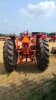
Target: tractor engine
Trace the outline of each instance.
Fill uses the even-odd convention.
[[[26,61],[25,60],[26,64],[28,62],[27,59],[30,58],[31,62],[35,61],[34,56],[34,55],[36,51],[34,47],[35,47],[37,46],[33,44],[35,43],[31,44],[30,38],[29,40],[28,36],[25,35],[23,39],[22,40],[22,46],[23,47],[19,48],[18,55],[19,55],[17,63],[22,62],[22,61],[25,57]]]

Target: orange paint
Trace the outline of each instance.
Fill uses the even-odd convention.
[[[30,38],[29,40],[28,36],[25,35],[23,39],[22,38],[22,43],[30,43]]]

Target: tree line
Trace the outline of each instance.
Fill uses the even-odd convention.
[[[6,34],[0,33],[0,36],[9,37],[10,34]],[[14,32],[13,35],[16,35]]]
[[[0,33],[0,36],[9,37],[9,34],[6,34]],[[52,34],[56,33],[56,32],[49,32],[51,33],[46,33],[47,35],[48,38],[50,34]],[[16,36],[16,34],[14,33],[12,34]]]

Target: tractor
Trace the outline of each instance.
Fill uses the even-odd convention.
[[[50,33],[49,36],[50,37],[49,42],[53,41],[54,43],[56,40],[56,33]]]
[[[29,62],[31,62],[36,64],[38,69],[41,71],[46,71],[44,70],[48,67],[49,61],[49,46],[46,39],[44,38],[42,38],[42,34],[40,32],[34,37],[33,38],[34,42],[31,42],[31,39],[27,36],[29,35],[24,35],[23,39],[22,37],[21,46],[18,39],[18,37],[17,37],[12,34],[10,34],[10,39],[7,39],[4,43],[3,50],[3,54],[4,66],[8,73],[9,72],[13,72],[11,71],[16,70],[18,64],[18,67],[20,63],[25,63],[25,64]],[[29,61],[28,60],[29,58]]]
[[[32,33],[29,33],[28,30],[20,33],[19,34],[19,40],[23,40],[22,39],[26,34],[30,39],[32,35]]]
[[[50,36],[49,42],[56,42],[56,33],[52,33],[48,35]],[[52,47],[51,52],[51,53],[56,54],[56,47]]]

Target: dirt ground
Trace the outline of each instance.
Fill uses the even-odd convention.
[[[44,82],[45,80],[49,80],[49,79],[53,78],[53,74],[56,74],[56,55],[51,54],[49,60],[50,60],[48,68],[45,70],[47,71],[41,72],[38,70],[36,65],[31,63],[30,63],[26,65],[24,63],[24,65],[22,64],[17,66],[17,67],[16,71],[14,71],[11,73],[7,73],[4,67],[3,60],[3,43],[5,42],[1,41],[0,42],[0,100],[25,100],[25,99],[28,95],[30,90],[34,88],[35,89],[37,90],[40,86],[41,82],[45,83]],[[50,51],[51,51],[52,46],[56,46],[56,43],[54,42],[49,42],[49,47]]]

